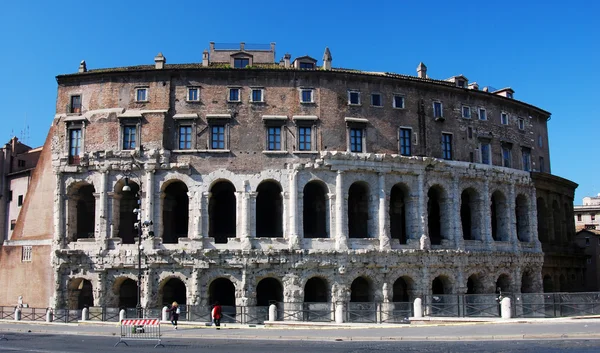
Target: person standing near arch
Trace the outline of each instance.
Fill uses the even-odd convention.
[[[220,330],[220,321],[222,317],[222,308],[219,302],[220,301],[216,301],[211,312],[211,314],[212,318],[217,330]]]

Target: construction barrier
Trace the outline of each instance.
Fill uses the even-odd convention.
[[[119,343],[123,343],[128,346],[126,340],[146,340],[157,341],[157,344],[153,347],[155,348],[159,346],[164,346],[161,342],[160,323],[160,319],[123,319],[120,323],[120,340],[115,344],[115,348]]]

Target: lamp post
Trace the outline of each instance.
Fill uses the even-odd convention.
[[[141,188],[142,182],[140,181],[138,192],[136,196],[137,202],[137,207],[133,211],[137,218],[135,224],[134,222],[134,227],[137,231],[138,239],[138,262],[137,266],[138,274],[137,273],[138,280],[136,313],[138,318],[143,318],[143,311],[141,303],[141,287],[142,269],[141,260],[143,247],[141,242],[143,233],[142,228],[143,225],[141,219]],[[131,192],[131,188],[129,185],[129,178],[127,175],[125,178],[125,184],[122,190],[125,192]]]

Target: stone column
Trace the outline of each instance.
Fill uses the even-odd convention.
[[[464,250],[464,240],[462,232],[461,215],[460,211],[461,207],[461,197],[459,187],[459,178],[455,175],[452,180],[452,191],[451,210],[452,214],[451,215],[455,248],[460,250]]]
[[[536,190],[533,184],[530,186],[530,190],[529,213],[528,215],[529,219],[530,233],[530,240],[534,243],[536,251],[541,252],[542,248],[541,243],[539,239],[538,228],[538,221],[537,214],[538,216],[537,203],[537,199]]]
[[[148,308],[150,305],[151,299],[153,296],[152,290],[153,286],[152,286],[154,275],[155,275],[153,269],[147,267],[147,264],[142,263],[142,284],[141,303],[143,308]]]
[[[202,237],[203,231],[203,221],[204,219],[202,213],[202,194],[198,189],[193,195],[193,204],[195,205],[193,215],[195,215],[195,224],[194,229],[193,240],[201,246],[203,246],[203,241]]]
[[[200,211],[201,215],[201,222],[202,226],[201,233],[201,239],[205,239],[209,237],[209,215],[208,208],[211,195],[211,192],[203,192],[202,194],[200,203],[201,203]]]
[[[119,226],[120,220],[120,201],[123,196],[119,193],[109,192],[108,196],[111,212],[110,211],[109,232],[109,238],[117,238],[119,234],[118,233]]]
[[[326,227],[326,231],[329,238],[333,238],[335,237],[333,233],[335,229],[336,215],[336,197],[335,193],[327,193],[327,202]]]
[[[97,281],[93,287],[94,301],[94,306],[102,306],[106,305],[104,296],[106,284],[106,272],[104,271],[99,271],[97,277]]]
[[[108,217],[107,207],[108,193],[108,171],[104,170],[101,173],[101,179],[98,192],[99,196],[99,199],[97,199],[97,205],[98,215],[96,225],[96,232],[97,242],[101,244],[105,244],[106,240],[109,236]]]
[[[65,208],[65,202],[64,187],[62,175],[60,172],[56,172],[55,189],[56,191],[54,195],[54,241],[60,248],[64,248],[66,242],[65,219],[66,215]]]
[[[237,190],[234,194],[236,199],[236,238],[242,239],[245,233],[244,230],[244,203],[243,192]]]
[[[516,205],[515,190],[515,183],[511,182],[509,186],[508,207],[509,216],[508,214],[509,232],[509,240],[512,246],[513,252],[518,252],[520,248],[519,244],[520,245],[517,233]]]
[[[431,243],[430,239],[428,235],[427,224],[428,215],[427,214],[427,198],[424,189],[425,184],[424,171],[418,175],[418,214],[420,215],[419,224],[419,248],[422,250],[426,250],[431,248]]]
[[[343,251],[348,249],[348,245],[347,224],[345,211],[345,204],[347,201],[347,197],[344,191],[343,182],[343,171],[338,170],[336,178],[336,246],[337,250]]]
[[[388,250],[391,248],[390,240],[389,223],[389,215],[388,206],[389,206],[386,202],[386,194],[385,177],[385,173],[380,172],[378,175],[378,195],[379,199],[378,212],[378,233],[381,251]]]
[[[189,292],[189,304],[194,305],[199,305],[200,303],[199,281],[201,270],[198,268],[194,268],[193,267],[191,276],[188,290]]]
[[[491,220],[491,202],[489,188],[489,182],[486,178],[483,183],[482,198],[481,216],[482,224],[482,228],[484,233],[482,238],[484,245],[488,250],[492,250],[494,247],[494,241],[492,237]]]
[[[297,170],[292,170],[289,176],[289,197],[287,217],[285,217],[289,222],[289,232],[288,245],[289,249],[299,249],[299,242],[297,230]],[[284,224],[287,222],[283,222]]]
[[[296,220],[297,228],[297,233],[298,235],[300,248],[302,248],[302,239],[304,239],[304,225],[303,220],[304,222],[303,216],[304,218],[304,195],[303,191],[298,191],[297,196],[297,204],[298,206],[296,211],[297,217],[296,216],[297,222]],[[326,221],[328,216],[326,214]]]

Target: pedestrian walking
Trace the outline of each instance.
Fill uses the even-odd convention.
[[[220,330],[220,321],[222,317],[222,308],[219,302],[217,301],[216,301],[211,312],[211,314],[212,318],[217,330]]]
[[[171,306],[171,307],[166,310],[169,312],[170,312],[170,316],[171,322],[175,329],[177,329],[177,323],[180,313],[180,308],[177,302],[175,301],[174,301]]]

